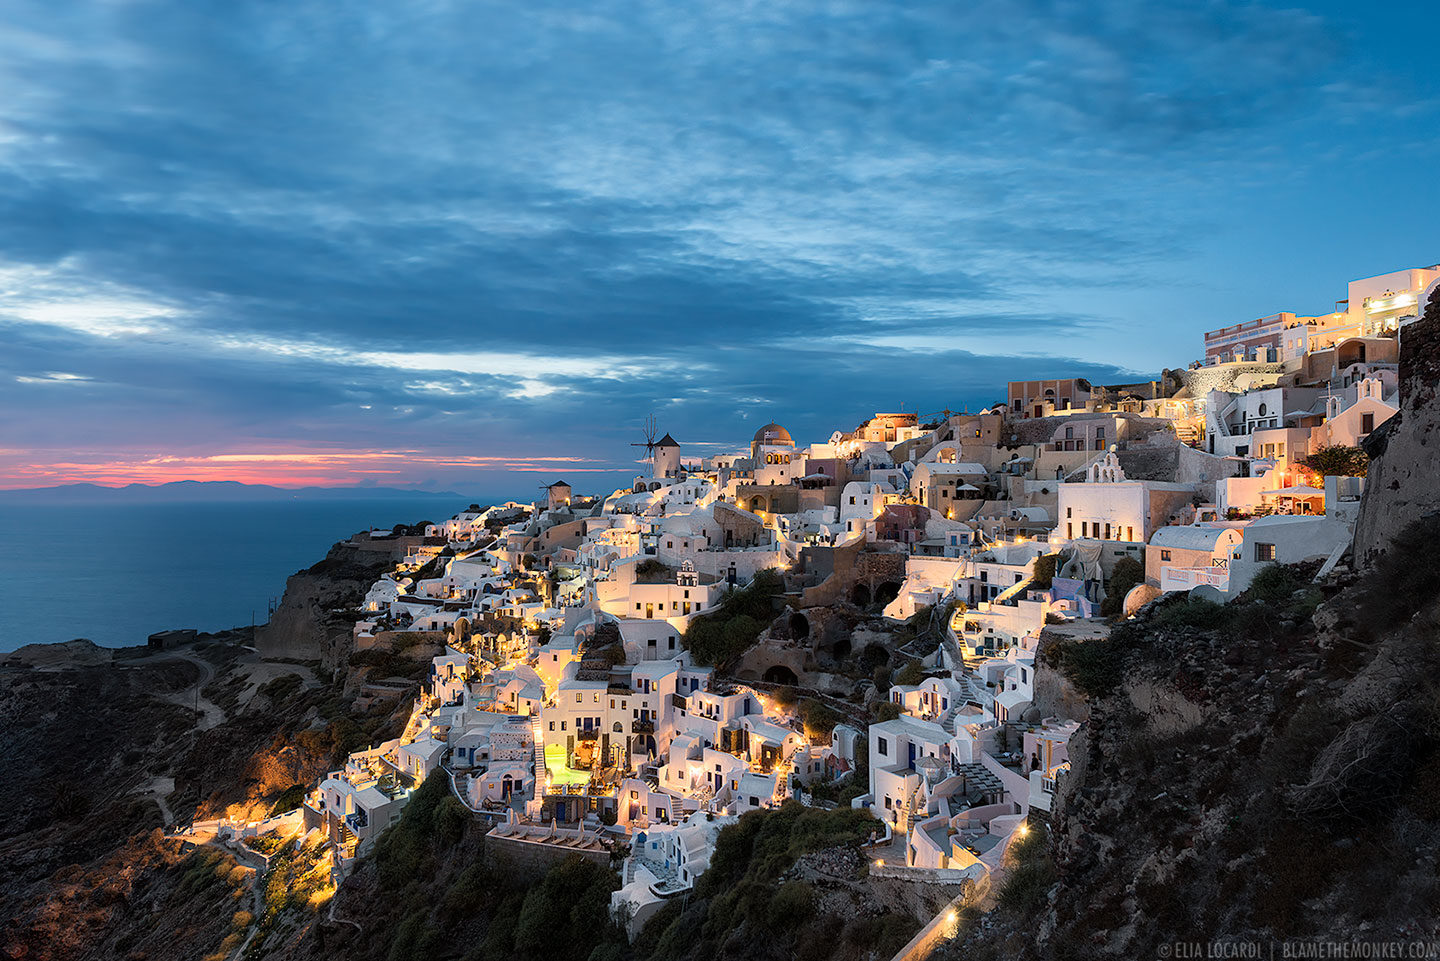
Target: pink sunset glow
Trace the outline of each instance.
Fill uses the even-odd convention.
[[[447,477],[446,484],[459,483],[458,478],[484,471],[581,474],[614,471],[616,467],[576,457],[439,455],[415,450],[328,450],[232,451],[210,454],[173,454],[127,455],[105,452],[44,460],[34,452],[0,449],[0,489],[16,489],[84,483],[115,487],[133,483],[155,485],[178,481],[227,481],[283,487],[376,485],[406,487],[417,484],[420,478]]]

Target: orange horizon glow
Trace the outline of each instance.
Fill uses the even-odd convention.
[[[41,463],[25,460],[36,452],[0,449],[0,491],[77,484],[118,487],[134,483],[156,485],[181,481],[225,481],[281,487],[354,487],[365,481],[386,481],[390,486],[412,487],[440,472],[449,478],[439,481],[442,487],[466,482],[451,475],[458,471],[496,471],[520,473],[602,473],[626,470],[580,457],[557,457],[437,455],[415,450],[234,452],[199,455],[97,456],[93,460],[69,459]]]

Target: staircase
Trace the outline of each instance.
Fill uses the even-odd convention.
[[[534,750],[534,756],[536,787],[536,797],[538,798],[548,791],[550,778],[544,755],[544,744],[540,715],[531,715],[531,727]]]
[[[413,743],[421,728],[425,717],[422,705],[422,701],[417,699],[400,739],[401,744]]]

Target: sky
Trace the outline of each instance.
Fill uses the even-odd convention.
[[[1440,261],[1438,94],[1424,6],[1098,0],[1094,2],[573,2],[9,0],[0,9],[0,488],[188,479],[472,490],[563,477],[581,490],[632,469],[649,414],[693,456],[740,448],[760,424],[777,419],[805,444],[854,427],[876,410],[974,410],[1003,399],[1006,380],[1072,376],[1122,383],[1197,359],[1204,330],[1277,312],[1330,310],[1349,280]]]

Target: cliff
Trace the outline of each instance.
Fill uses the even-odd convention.
[[[131,649],[96,655],[89,645],[71,643],[10,658],[0,668],[0,730],[11,762],[0,789],[0,916],[0,958],[177,961],[229,956],[262,902],[255,871],[211,847],[197,848],[162,834],[165,827],[222,815],[243,819],[267,816],[281,796],[309,785],[357,748],[398,734],[407,706],[404,702],[374,711],[356,712],[345,693],[349,672],[318,676],[308,665],[264,663],[245,646],[249,631],[162,653]]]
[[[1440,308],[1440,290],[1432,296],[1421,318],[1403,329],[1400,359],[1400,411],[1372,435],[1366,446],[1372,457],[1367,483],[1367,492],[1356,527],[1355,554],[1364,564],[1372,563],[1376,556],[1386,551],[1407,522],[1440,509],[1440,421]]]
[[[353,541],[336,543],[322,561],[289,577],[282,600],[266,624],[256,629],[256,647],[264,657],[320,661],[328,670],[343,666],[351,650],[351,633],[355,618],[343,616],[340,612],[359,608],[370,586],[404,556],[414,539],[396,538],[392,540],[359,544]]]
[[[1008,868],[990,913],[967,915],[960,936],[939,955],[942,960],[1167,957],[1177,943],[1385,940],[1414,938],[1440,929],[1440,709],[1431,680],[1440,669],[1440,565],[1433,565],[1398,600],[1389,567],[1362,577],[1347,573],[1313,586],[1314,569],[1272,568],[1241,599],[1224,607],[1173,595],[1101,638],[1057,642],[1047,648],[1040,672],[1061,672],[1088,698],[1090,717],[1071,743],[1072,770],[1064,779],[1046,845]]]

